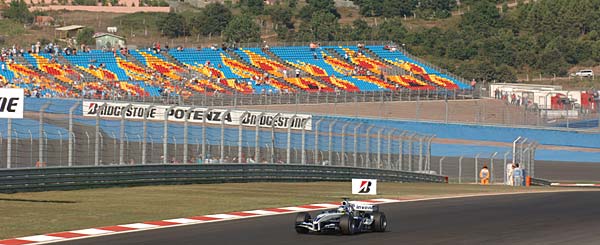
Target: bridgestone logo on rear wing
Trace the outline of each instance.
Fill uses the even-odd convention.
[[[224,109],[213,109],[207,112],[208,108],[195,108],[190,112],[191,107],[174,107],[169,110],[170,106],[153,106],[145,104],[110,103],[91,101],[84,101],[82,106],[84,117],[95,117],[98,115],[102,118],[120,118],[123,116],[127,119],[132,119],[143,120],[146,114],[148,120],[157,121],[161,121],[165,120],[165,113],[167,111],[168,121],[177,122],[184,122],[187,116],[188,122],[196,124],[201,123],[205,120],[210,124],[219,124],[223,123],[226,125],[239,126],[241,122],[242,126],[255,127],[258,122],[260,127],[270,127],[274,124],[275,128],[286,129],[290,126],[295,130],[302,130],[302,125],[307,130],[312,130],[312,116],[305,114],[273,113],[274,112],[265,113],[253,111],[232,110],[228,111]],[[206,119],[203,118],[206,112]]]

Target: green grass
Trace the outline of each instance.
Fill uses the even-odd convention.
[[[4,211],[0,219],[0,239],[78,229],[173,218],[266,208],[335,201],[339,200],[343,197],[349,197],[353,199],[366,199],[375,197],[350,196],[350,183],[254,183],[164,186],[117,188],[8,194],[0,194],[0,210]],[[517,188],[502,186],[488,186],[468,185],[379,183],[378,197],[399,198],[413,198],[461,194],[548,190],[550,188]]]

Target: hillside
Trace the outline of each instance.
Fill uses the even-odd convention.
[[[554,0],[524,1],[478,1],[462,0],[460,6],[452,1],[429,1],[420,5],[401,4],[412,1],[387,0],[382,2],[371,0],[353,0],[358,8],[336,8],[332,1],[308,0],[304,1],[286,0],[272,6],[265,6],[262,1],[245,0],[238,5],[210,4],[207,8],[197,9],[184,4],[177,7],[178,13],[142,13],[128,14],[55,11],[35,13],[31,15],[47,15],[53,17],[57,26],[76,24],[88,26],[98,32],[105,31],[108,26],[118,26],[118,34],[127,38],[129,44],[144,47],[158,41],[169,45],[204,46],[224,41],[255,42],[266,40],[270,43],[280,42],[315,41],[390,40],[403,45],[408,51],[467,79],[508,82],[538,79],[542,82],[573,84],[566,78],[568,74],[582,68],[592,68],[600,75],[600,69],[596,68],[600,61],[600,24],[596,21],[600,14],[600,0]],[[0,20],[0,33],[3,37],[3,46],[19,45],[27,47],[37,40],[54,41],[58,36],[52,25],[42,27],[28,24],[31,20],[5,13],[14,8],[12,4],[3,11],[7,19]],[[585,87],[598,86],[596,81],[583,81],[576,85]]]

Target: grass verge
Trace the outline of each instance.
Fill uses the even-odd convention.
[[[470,185],[382,183],[378,185],[379,196],[350,196],[350,183],[324,182],[312,183],[251,183],[163,186],[100,189],[8,194],[0,194],[0,210],[4,211],[0,219],[0,239],[78,229],[191,216],[266,208],[335,201],[343,197],[348,197],[358,200],[378,197],[383,198],[416,198],[479,193],[530,192],[549,190],[549,188],[534,187],[530,188],[516,188],[504,186],[488,186]]]

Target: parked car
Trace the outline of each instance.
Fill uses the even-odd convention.
[[[594,75],[593,71],[591,70],[580,70],[573,74],[571,74],[572,76],[581,77],[593,77]]]

